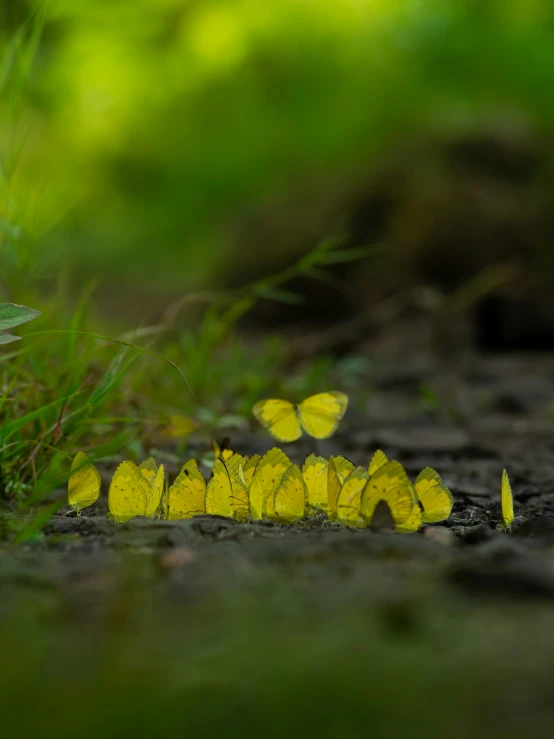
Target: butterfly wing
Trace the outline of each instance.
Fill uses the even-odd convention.
[[[363,467],[355,467],[345,480],[340,490],[337,505],[337,517],[340,522],[346,525],[360,527],[366,524],[360,513],[362,494],[368,480],[367,470]]]
[[[205,507],[206,513],[234,518],[234,511],[232,499],[232,488],[229,473],[222,459],[218,458],[214,463],[211,476],[206,488],[205,503]]]
[[[274,501],[275,512],[277,520],[285,521],[291,523],[304,517],[307,491],[303,475],[300,469],[297,465],[291,465],[284,474],[275,492]]]
[[[307,504],[309,512],[314,513],[318,511],[326,511],[328,503],[328,461],[322,457],[311,454],[306,459],[302,469],[302,473],[306,487],[307,493]]]
[[[249,489],[250,507],[250,513],[253,519],[261,519],[267,513],[274,514],[274,493],[286,470],[292,464],[286,455],[280,448],[273,448],[263,456],[256,467]]]
[[[502,517],[502,521],[504,528],[509,528],[513,522],[514,518],[513,501],[513,495],[508,473],[504,469],[502,477],[501,499]]]
[[[345,480],[354,468],[354,464],[344,457],[340,456],[334,457],[330,456],[328,466],[328,480],[327,484],[328,506],[328,515],[331,520],[335,519],[337,515],[337,503],[340,490]]]
[[[183,466],[179,474],[169,489],[168,496],[168,515],[169,519],[174,520],[188,518],[205,513],[206,482],[199,470],[195,459],[190,459]]]
[[[397,462],[390,462],[378,470],[368,481],[363,493],[361,503],[361,512],[366,521],[371,521],[375,508],[382,499],[388,504],[396,524],[404,524],[412,513],[416,501],[414,489],[403,467]]]
[[[258,420],[268,431],[273,437],[282,442],[291,442],[297,440],[301,435],[301,428],[295,407],[292,403],[282,400],[271,399],[261,401],[255,404],[253,408],[253,413]]]
[[[164,482],[165,476],[164,465],[160,465],[152,482],[147,502],[145,515],[148,517],[153,518],[158,514],[161,506],[162,498],[164,487]]]
[[[249,491],[253,476],[260,461],[261,457],[260,455],[254,455],[251,457],[246,459],[246,463],[242,465],[239,465],[239,474],[242,480],[246,486]]]
[[[116,522],[124,522],[135,516],[146,515],[149,500],[151,496],[151,486],[137,466],[133,462],[125,461],[117,467],[111,482],[108,497],[109,510]]]
[[[150,456],[146,459],[139,465],[139,469],[141,472],[149,482],[151,484],[153,483],[155,478],[158,471],[158,466],[155,458]]]
[[[329,437],[336,431],[339,422],[345,414],[348,404],[348,397],[343,393],[334,391],[315,395],[308,398],[301,403],[298,408],[298,415],[301,426],[309,435],[317,439],[324,439]]]
[[[248,487],[244,479],[244,472],[241,477],[241,471],[247,463],[247,458],[237,454],[233,454],[225,463],[230,478],[232,491],[232,505],[234,512],[234,518],[243,521],[249,517],[250,510],[249,505]]]
[[[396,530],[400,533],[412,533],[416,532],[420,529],[422,522],[422,510],[419,504],[420,503],[416,503],[409,517],[405,523],[396,525]]]
[[[76,455],[71,466],[68,487],[68,502],[73,510],[78,511],[91,505],[98,499],[100,493],[101,483],[100,474],[88,457],[83,451],[79,451]]]
[[[389,460],[386,456],[381,450],[377,450],[373,456],[368,468],[368,473],[370,477],[374,475],[379,469],[387,464]]]
[[[453,503],[453,496],[449,489],[444,485],[440,476],[433,468],[426,467],[419,475],[415,483],[415,489],[419,500],[423,508],[422,521],[428,523],[438,522],[447,519],[452,511]]]

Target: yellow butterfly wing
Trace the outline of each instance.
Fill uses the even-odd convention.
[[[295,407],[292,403],[282,400],[271,399],[261,401],[255,404],[253,408],[253,414],[258,420],[268,431],[273,437],[282,442],[291,442],[297,440],[301,435],[301,428],[299,419]]]
[[[108,502],[110,513],[116,522],[124,522],[136,516],[145,516],[151,497],[151,486],[137,466],[132,461],[124,461],[117,467],[111,482],[108,497]]]
[[[513,522],[514,518],[513,501],[513,497],[512,490],[508,474],[504,469],[502,477],[501,498],[502,518],[503,528],[509,528]]]
[[[304,517],[305,513],[306,497],[307,493],[303,475],[300,469],[297,465],[291,465],[285,472],[275,492],[274,501],[275,514],[277,520],[291,523]]]
[[[348,398],[344,393],[333,391],[319,394],[309,397],[298,406],[298,415],[301,426],[309,435],[317,439],[324,439],[330,437],[336,430],[348,407]]]
[[[374,475],[380,468],[386,465],[389,461],[385,454],[381,450],[377,450],[373,456],[368,468],[368,473],[370,477]]]
[[[327,484],[328,506],[328,515],[331,520],[336,519],[337,513],[337,503],[340,490],[345,480],[354,468],[354,464],[344,457],[340,456],[330,456],[328,466],[328,480]]]
[[[431,468],[426,467],[419,475],[415,483],[415,489],[419,500],[423,509],[422,517],[422,521],[426,523],[431,523],[441,521],[447,519],[451,513],[454,501],[452,494],[449,489],[445,486],[439,474]]]
[[[315,513],[319,511],[326,511],[328,503],[328,461],[322,457],[311,454],[306,459],[302,469],[302,472],[307,492],[307,505],[309,513]]]
[[[163,463],[158,469],[150,488],[145,515],[148,517],[152,518],[159,514],[163,495],[165,474]]]
[[[390,462],[378,470],[368,481],[363,493],[361,503],[361,512],[366,521],[370,522],[373,516],[374,511],[379,501],[383,500],[388,504],[396,524],[397,525],[406,523],[413,511],[416,500],[414,489],[403,467],[397,462]]]
[[[419,504],[417,502],[413,508],[412,512],[406,522],[402,524],[396,524],[396,530],[401,533],[412,533],[417,532],[420,528],[423,521],[422,516],[422,510]]]
[[[214,515],[219,515],[234,518],[233,493],[229,473],[222,459],[218,458],[214,463],[211,476],[206,487],[205,506],[206,513]]]
[[[100,493],[101,483],[101,476],[84,451],[79,451],[76,455],[71,465],[70,474],[68,485],[68,503],[73,510],[78,511],[91,505],[98,499]]]
[[[139,469],[141,472],[151,484],[153,483],[155,478],[158,471],[158,466],[156,461],[154,457],[148,457],[139,465]]]
[[[225,463],[230,478],[232,491],[232,505],[234,512],[234,518],[244,522],[249,516],[250,511],[248,487],[244,478],[244,474],[240,474],[247,462],[247,458],[237,454],[233,454]]]
[[[253,455],[252,457],[247,458],[245,464],[239,465],[239,474],[242,480],[249,490],[252,480],[253,476],[256,470],[257,466],[260,461],[261,457],[260,455]]]
[[[337,505],[337,517],[340,522],[346,525],[360,527],[365,525],[365,521],[361,515],[361,502],[362,494],[368,480],[367,470],[363,467],[355,467],[345,480],[340,490]]]
[[[168,490],[168,519],[173,520],[188,518],[205,513],[206,482],[199,469],[195,459],[190,459],[183,466],[179,474]]]
[[[249,489],[250,507],[250,513],[253,519],[262,519],[266,513],[274,514],[274,495],[283,475],[291,464],[286,454],[280,448],[273,448],[263,456],[256,467]]]

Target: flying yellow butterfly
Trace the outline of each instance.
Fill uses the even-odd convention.
[[[514,519],[513,498],[512,490],[508,474],[504,469],[502,477],[501,497],[502,519],[502,525],[504,529],[508,529],[512,524]]]
[[[195,459],[189,459],[183,466],[179,474],[169,489],[167,494],[166,517],[171,520],[188,518],[205,513],[206,482],[199,470]]]
[[[363,491],[361,502],[361,513],[367,524],[370,524],[377,504],[383,499],[388,505],[396,525],[401,525],[406,523],[413,511],[416,501],[414,489],[403,467],[397,462],[388,462],[375,473],[368,481]]]
[[[151,484],[135,463],[128,461],[124,461],[117,467],[111,482],[108,496],[109,510],[115,521],[124,522],[136,516],[146,516],[151,518],[155,517],[160,506],[163,489],[164,473],[164,468],[161,464]]]
[[[81,510],[93,504],[99,497],[101,485],[101,476],[84,451],[79,451],[76,455],[71,466],[68,487],[68,504],[77,514]]]
[[[357,527],[362,527],[366,525],[366,521],[361,515],[361,504],[362,494],[368,481],[368,474],[365,467],[355,467],[345,479],[338,496],[337,507],[337,519],[345,525]]]
[[[249,489],[250,511],[252,519],[262,519],[265,515],[274,516],[274,498],[275,492],[285,472],[291,464],[286,454],[279,448],[273,448],[266,453],[258,463],[252,478]]]
[[[337,519],[337,506],[339,494],[342,486],[345,480],[354,468],[354,464],[344,457],[340,456],[335,457],[331,456],[328,463],[328,481],[327,485],[328,505],[328,516],[331,521]]]
[[[305,514],[306,499],[307,493],[306,486],[303,475],[300,469],[297,465],[291,465],[285,472],[274,494],[274,507],[276,520],[292,523],[303,518]]]
[[[322,457],[312,454],[307,457],[303,466],[302,471],[307,493],[307,505],[308,513],[314,514],[320,511],[326,511],[328,503],[328,461]]]
[[[300,438],[303,430],[309,435],[317,439],[329,438],[336,430],[339,422],[345,414],[348,404],[348,398],[344,393],[335,391],[318,394],[310,397],[296,406],[288,401],[272,399],[260,401],[253,408],[253,414],[274,438],[282,442],[291,442]]]

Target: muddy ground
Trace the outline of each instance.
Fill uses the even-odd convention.
[[[0,550],[0,619],[5,670],[0,700],[6,723],[27,736],[39,730],[69,736],[120,736],[146,730],[162,736],[314,735],[336,737],[421,735],[435,737],[550,735],[554,708],[554,360],[542,357],[480,357],[462,368],[396,363],[378,375],[368,413],[353,408],[335,438],[315,445],[305,440],[287,449],[295,462],[309,452],[344,454],[357,463],[366,463],[376,447],[402,462],[413,477],[427,464],[438,469],[455,496],[452,518],[411,536],[349,529],[316,518],[289,528],[268,522],[240,523],[210,515],[176,522],[135,519],[118,526],[107,520],[100,506],[79,518],[60,513],[46,526],[42,540],[15,548],[6,543]],[[502,468],[510,471],[514,491],[516,520],[510,532],[499,531]],[[233,437],[233,447],[244,454],[266,450],[271,444],[259,433]],[[421,388],[433,386],[432,399]]]

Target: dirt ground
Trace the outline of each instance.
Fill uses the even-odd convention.
[[[41,541],[16,548],[5,545],[0,550],[0,618],[8,644],[26,621],[47,645],[56,644],[63,662],[72,647],[58,645],[59,632],[96,644],[133,632],[143,653],[142,628],[156,634],[156,644],[179,632],[198,670],[214,651],[238,643],[241,661],[247,652],[250,661],[244,670],[260,679],[254,693],[268,680],[274,681],[280,652],[284,672],[293,682],[306,678],[299,688],[309,697],[315,681],[325,696],[320,671],[334,670],[344,683],[353,669],[368,686],[388,685],[390,690],[378,689],[373,704],[364,689],[354,701],[356,721],[338,733],[323,719],[310,719],[321,736],[359,736],[366,720],[359,708],[367,699],[379,716],[373,725],[378,735],[485,736],[543,735],[552,715],[554,648],[554,360],[542,357],[482,357],[465,367],[436,369],[421,363],[391,365],[378,378],[367,415],[352,410],[335,438],[316,444],[304,440],[286,449],[293,461],[301,461],[307,452],[344,454],[357,463],[366,463],[376,447],[402,462],[412,477],[427,465],[437,468],[456,500],[450,520],[410,535],[351,530],[318,518],[288,527],[264,521],[245,523],[209,516],[174,522],[137,518],[119,526],[106,519],[100,504],[80,518],[61,512],[47,526]],[[402,710],[407,722],[389,735],[391,715],[382,708],[395,692],[390,686],[405,678],[422,688]],[[499,531],[501,472],[508,468],[514,489],[516,519],[510,532]],[[245,454],[266,450],[270,445],[260,433],[233,437],[233,448]],[[268,734],[299,731],[302,722],[289,726],[282,714]],[[288,679],[267,691],[278,700]],[[431,402],[420,390],[428,382],[434,388]],[[225,710],[235,716],[236,695]],[[228,734],[241,733],[233,718]],[[45,623],[58,635],[44,637]],[[225,656],[215,672],[226,672]],[[410,721],[422,720],[416,732]],[[295,655],[285,659],[289,646]]]

